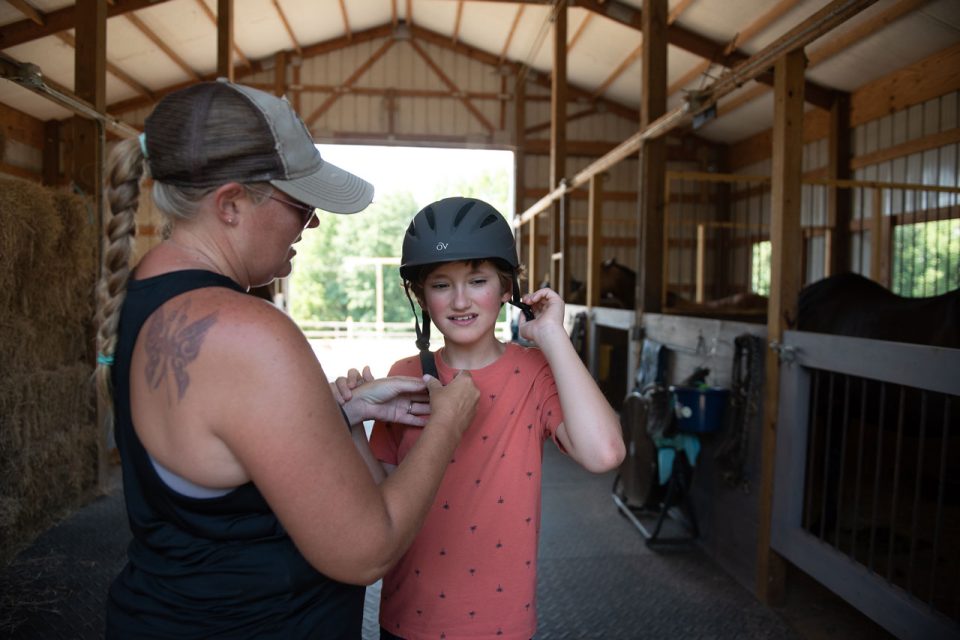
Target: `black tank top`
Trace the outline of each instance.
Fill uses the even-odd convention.
[[[130,363],[137,336],[148,317],[165,302],[184,292],[206,287],[225,287],[241,292],[243,288],[224,276],[201,270],[187,270],[131,282],[122,308],[112,379],[114,390],[117,446],[121,456],[126,507],[133,538],[128,549],[128,563],[110,587],[106,617],[108,638],[313,638],[360,639],[365,588],[336,582],[315,571],[298,551],[257,488],[250,482],[220,497],[202,499],[186,497],[170,489],[157,474],[133,427],[129,395]]]

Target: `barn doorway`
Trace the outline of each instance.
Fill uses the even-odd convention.
[[[418,209],[438,199],[458,195],[485,199],[510,219],[514,210],[514,153],[506,150],[374,146],[370,145],[317,145],[323,158],[370,181],[376,189],[373,203],[364,212],[351,216],[323,215],[318,226],[298,242],[293,272],[287,282],[285,306],[310,340],[329,378],[344,374],[349,368],[369,365],[376,376],[385,376],[394,361],[415,352],[412,309],[404,294],[398,272],[403,232]],[[430,345],[434,349],[442,345],[442,336],[434,335]],[[506,314],[501,314],[502,332],[507,332]]]

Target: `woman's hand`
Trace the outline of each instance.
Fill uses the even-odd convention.
[[[429,397],[426,393],[426,384],[417,377],[397,376],[375,379],[370,372],[369,367],[365,367],[362,374],[351,368],[346,377],[341,377],[331,384],[331,389],[347,415],[352,425],[371,419],[415,426],[425,426],[430,410]]]
[[[523,302],[531,306],[534,312],[534,320],[527,321],[522,315],[519,320],[519,332],[520,336],[539,345],[548,337],[559,332],[566,336],[565,330],[563,326],[565,304],[556,292],[548,288],[542,288],[522,297]]]
[[[431,422],[439,422],[456,430],[459,437],[463,434],[472,421],[475,414],[480,394],[468,371],[460,371],[448,385],[442,385],[439,380],[428,375],[423,376],[429,395],[430,406],[432,409]]]

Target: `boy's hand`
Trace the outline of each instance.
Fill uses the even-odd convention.
[[[359,386],[365,382],[371,382],[375,379],[369,367],[370,366],[364,366],[362,374],[355,369],[350,369],[346,376],[340,376],[332,383],[330,383],[331,391],[339,404],[343,405],[352,398],[352,390]]]
[[[535,319],[527,322],[522,316],[519,321],[519,332],[520,336],[537,344],[541,344],[544,339],[558,331],[566,335],[563,326],[565,304],[556,292],[548,288],[542,288],[534,292],[523,296],[522,300],[533,308]]]
[[[444,386],[437,379],[427,375],[422,376],[430,395],[429,399],[432,412],[431,421],[439,421],[456,431],[458,436],[462,436],[472,421],[475,414],[480,394],[468,371],[460,371],[448,385]]]

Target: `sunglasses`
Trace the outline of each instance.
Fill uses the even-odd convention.
[[[277,197],[268,192],[257,189],[246,187],[248,191],[278,202],[287,206],[295,210],[301,216],[302,224],[304,228],[309,224],[315,214],[316,208],[311,206]]]

